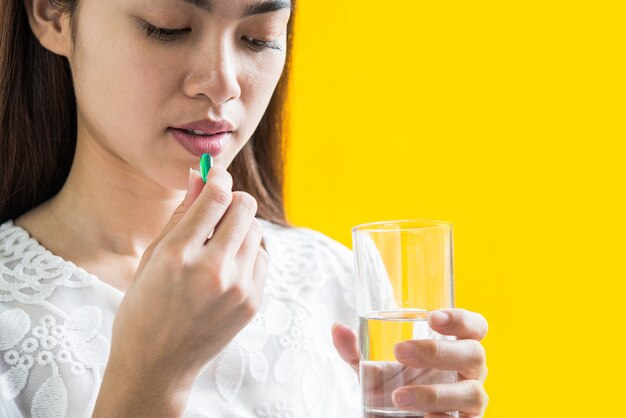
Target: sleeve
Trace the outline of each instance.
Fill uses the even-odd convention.
[[[59,309],[54,311],[39,305],[0,301],[0,417],[20,417],[24,416],[41,417],[86,416],[93,408],[109,350],[109,344],[100,332],[102,313],[98,306],[79,306],[68,314]],[[73,297],[65,295],[67,300]]]
[[[9,401],[3,398],[0,404],[0,417],[13,418],[24,418],[25,416],[19,410],[16,405],[13,401]]]
[[[353,251],[337,241],[327,238],[327,244],[337,259],[338,269],[337,279],[346,308],[352,310],[353,321],[349,321],[354,330],[358,325],[358,311],[357,298],[360,298],[363,303],[367,302],[368,306],[378,306],[382,310],[389,310],[398,309],[394,296],[394,291],[385,266],[379,252],[373,242],[369,242],[364,240],[360,241],[359,254],[359,259],[357,260]],[[361,277],[365,283],[360,287],[367,290],[360,294],[357,288],[357,272],[360,267],[362,272]],[[367,269],[362,268],[367,265]]]
[[[20,417],[25,416],[19,411],[18,402],[27,382],[34,360],[33,355],[23,355],[21,348],[25,343],[20,344],[30,329],[30,317],[24,310],[17,308],[11,308],[5,303],[0,303],[0,417]]]
[[[377,311],[384,310],[397,310],[398,306],[395,300],[391,281],[385,263],[382,258],[379,249],[371,238],[364,236],[356,242],[357,247],[358,257],[354,257],[355,261],[355,277],[358,271],[358,280],[361,280],[358,292],[359,302],[369,307],[377,306]]]
[[[324,257],[327,271],[331,276],[331,287],[335,296],[332,322],[341,322],[348,326],[358,335],[358,318],[356,310],[356,298],[353,253],[348,247],[326,236],[323,236]],[[361,391],[357,375],[352,368],[341,359],[333,345],[332,349],[335,374],[335,386],[332,412],[331,416],[339,418],[361,417]]]
[[[341,243],[328,237],[324,236],[326,246],[329,251],[328,257],[329,263],[334,264],[330,268],[334,281],[338,288],[340,297],[337,309],[338,316],[337,320],[344,323],[357,332],[358,324],[358,318],[356,308],[356,298],[353,251]]]

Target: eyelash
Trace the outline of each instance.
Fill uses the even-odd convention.
[[[174,41],[180,38],[192,30],[189,28],[177,29],[160,28],[143,21],[144,28],[148,37],[152,37],[164,43]],[[263,41],[243,36],[243,38],[252,50],[259,52],[266,49],[282,50],[281,46],[278,42],[272,41]]]

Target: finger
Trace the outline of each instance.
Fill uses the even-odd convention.
[[[390,393],[384,388],[396,388],[413,381],[409,373],[416,369],[410,369],[398,362],[378,361],[370,361],[362,360],[359,365],[359,376],[364,394],[368,399],[371,404],[378,405],[386,403],[386,398],[389,398]]]
[[[156,242],[160,241],[162,237],[166,235],[177,225],[199,195],[201,193],[203,184],[200,173],[195,170],[190,169],[188,179],[188,189],[184,199],[174,212],[165,227],[161,231],[158,237],[153,241]]]
[[[354,369],[357,374],[359,374],[359,360],[360,354],[357,345],[357,339],[355,333],[347,326],[341,323],[335,323],[331,331],[333,343],[338,353],[343,360]]]
[[[255,289],[254,296],[255,306],[260,307],[262,303],[267,275],[268,268],[269,262],[269,255],[264,249],[260,248],[257,253],[256,260],[253,269],[253,284]]]
[[[263,226],[259,220],[255,218],[253,218],[245,238],[236,256],[237,264],[241,265],[245,271],[251,271],[256,261],[256,258],[260,248],[263,235]]]
[[[431,385],[406,386],[399,388],[392,393],[392,397],[394,404],[398,407],[413,411],[432,413],[443,413],[451,411],[459,411],[471,416],[478,415],[482,415],[488,403],[488,397],[481,383],[475,380],[465,380],[461,382]]]
[[[232,200],[232,177],[225,169],[219,166],[215,166],[208,172],[206,184],[201,184],[202,188],[200,193],[193,203],[189,207],[179,223],[179,227],[176,230],[176,236],[182,241],[201,246],[205,243],[206,239],[209,235],[216,227],[226,212],[230,205]],[[199,179],[195,178],[196,184]],[[201,177],[199,181],[203,183]]]
[[[232,197],[232,202],[226,212],[222,219],[216,227],[212,237],[206,247],[213,249],[218,248],[228,257],[234,257],[237,253],[243,243],[257,210],[257,202],[252,196],[244,192],[233,192]]]
[[[446,309],[444,310],[434,311],[430,312],[428,318],[430,326],[437,332],[444,335],[452,335],[457,337],[457,339],[467,339],[482,340],[488,332],[488,324],[486,320],[481,314],[462,309]]]
[[[188,177],[188,189],[183,201],[176,209],[165,226],[159,234],[145,250],[136,272],[140,272],[154,250],[156,246],[180,221],[189,208],[197,198],[201,192],[204,184],[201,177],[200,173],[195,170],[190,169]]]
[[[190,175],[188,187],[188,191],[182,204],[187,210],[188,210],[195,201],[202,191],[204,187],[204,181],[203,181],[200,173],[196,170],[190,170]]]
[[[394,353],[399,362],[408,366],[415,368],[433,368],[443,370],[454,370],[462,374],[463,379],[480,379],[484,373],[486,358],[485,351],[482,345],[477,340],[455,340],[457,341],[424,339],[425,340],[416,340],[404,341],[394,346]]]

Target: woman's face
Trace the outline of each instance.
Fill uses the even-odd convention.
[[[80,140],[91,141],[115,160],[169,188],[185,188],[188,167],[197,167],[199,157],[176,140],[186,135],[174,129],[198,121],[226,121],[232,123],[232,132],[222,135],[221,146],[214,157],[215,163],[227,167],[252,135],[265,111],[285,65],[287,26],[290,15],[289,0],[265,1],[264,13],[248,13],[258,0],[80,0],[75,49],[70,59],[77,101]],[[196,143],[212,141],[206,137],[191,134],[187,138]]]

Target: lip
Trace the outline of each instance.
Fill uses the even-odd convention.
[[[174,127],[172,128],[176,129],[199,130],[211,135],[217,134],[219,133],[233,131],[234,129],[233,124],[226,120],[215,121],[211,120],[199,120]]]
[[[202,136],[191,134],[177,128],[168,128],[168,131],[173,135],[175,140],[188,151],[198,157],[199,157],[203,154],[208,153],[214,157],[220,154],[224,148],[225,142],[233,132],[222,132],[206,136]]]
[[[172,133],[177,142],[190,152],[198,157],[205,153],[208,153],[215,157],[223,151],[225,142],[230,136],[234,130],[234,125],[230,122],[226,120],[220,120],[216,121],[207,119],[203,119],[168,128],[168,131]],[[185,132],[184,130],[199,130],[209,134],[205,136],[196,135]]]

